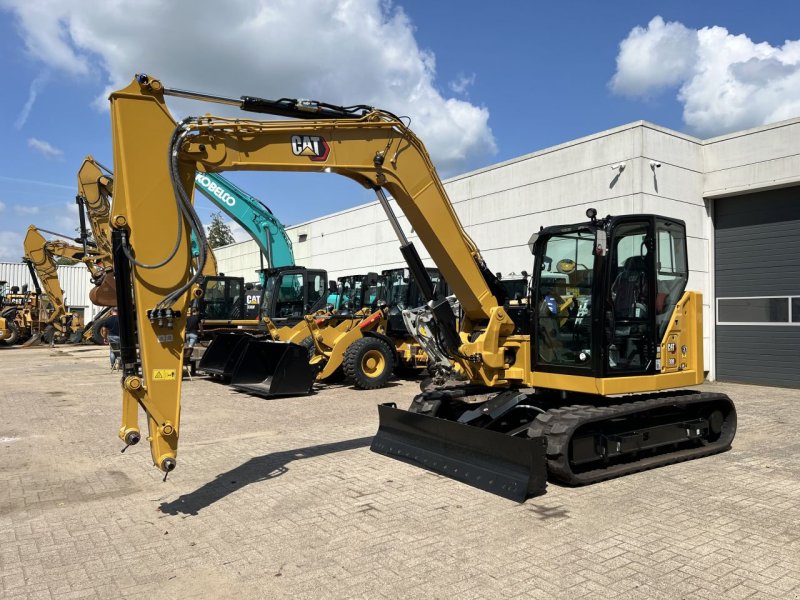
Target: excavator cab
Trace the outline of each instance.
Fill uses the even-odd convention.
[[[225,321],[231,321],[245,318],[245,286],[244,279],[240,277],[207,276],[202,285],[203,293],[200,303],[200,315],[202,320]]]
[[[539,233],[531,246],[536,258],[531,313],[536,352],[532,354],[532,369],[536,371],[594,377],[653,375],[662,371],[661,343],[669,318],[685,290],[688,280],[685,224],[648,214],[610,218],[602,222],[546,228]],[[597,234],[608,241],[598,253]]]

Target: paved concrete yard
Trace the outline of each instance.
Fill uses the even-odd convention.
[[[267,401],[239,394],[203,378],[185,382],[181,446],[177,469],[164,484],[144,442],[120,455],[118,376],[109,372],[105,351],[86,347],[65,349],[0,349],[0,596],[6,600],[26,598],[365,598],[797,598],[800,594],[800,400],[799,391],[731,385],[707,386],[730,394],[739,407],[739,433],[729,453],[577,489],[551,485],[546,495],[517,504],[370,452],[368,446],[377,426],[376,402],[391,399],[406,407],[417,386],[406,381],[374,394],[341,387],[327,388],[312,397]]]

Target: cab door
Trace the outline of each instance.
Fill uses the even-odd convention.
[[[655,274],[655,218],[623,217],[612,221],[604,291],[603,371],[606,376],[646,374],[655,372],[657,355],[655,320],[656,279]]]

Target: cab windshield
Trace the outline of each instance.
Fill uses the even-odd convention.
[[[533,300],[537,316],[537,360],[539,364],[567,367],[591,368],[591,301],[594,264],[594,233],[588,229],[556,234],[546,239],[542,248],[541,267]]]

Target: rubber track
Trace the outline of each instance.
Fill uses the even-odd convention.
[[[594,406],[576,405],[552,409],[537,417],[529,429],[529,436],[545,436],[547,440],[547,453],[548,471],[553,479],[571,485],[585,485],[629,474],[722,452],[730,448],[736,429],[736,414],[734,405],[726,395],[713,393],[687,393],[678,394],[657,394],[633,397],[640,399],[609,406]],[[683,405],[724,402],[729,404],[730,410],[726,418],[720,439],[697,448],[684,449],[674,452],[651,456],[635,462],[615,464],[605,468],[574,474],[569,463],[569,442],[578,428],[589,423],[633,415],[637,413],[664,407],[682,406]]]

